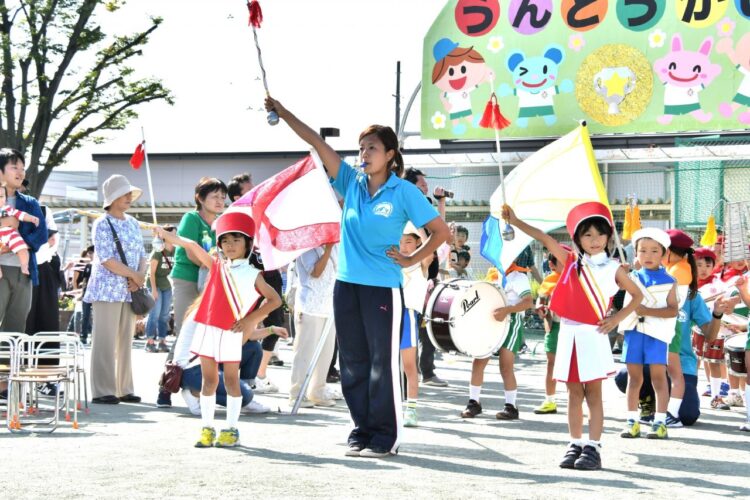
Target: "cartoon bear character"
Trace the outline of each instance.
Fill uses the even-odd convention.
[[[492,81],[494,74],[487,65],[482,55],[472,47],[460,47],[459,44],[447,38],[443,38],[438,41],[433,48],[433,54],[436,61],[432,75],[432,83],[441,90],[440,99],[452,122],[453,126],[452,132],[457,135],[463,135],[467,129],[466,123],[459,123],[463,118],[468,124],[473,124],[474,116],[471,100],[471,93],[483,83]]]
[[[655,61],[654,69],[658,77],[665,87],[664,100],[664,114],[656,119],[660,124],[666,125],[672,122],[674,116],[679,115],[690,114],[701,123],[705,123],[711,120],[712,113],[702,110],[698,94],[709,85],[721,72],[721,65],[712,63],[709,57],[713,44],[713,37],[706,37],[697,51],[684,50],[681,35],[676,33],[672,38],[671,45],[671,50],[666,56]]]
[[[738,71],[744,75],[743,79],[731,103],[727,102],[720,104],[719,111],[724,117],[730,117],[741,107],[750,108],[750,32],[742,36],[733,48],[732,38],[723,38],[717,43],[716,47],[717,53],[722,53],[727,55]],[[737,117],[739,122],[746,125],[750,125],[750,110],[747,109]]]
[[[498,88],[498,96],[517,95],[519,100],[518,126],[526,128],[530,117],[543,117],[545,124],[549,126],[557,121],[554,108],[554,96],[560,93],[571,93],[574,87],[572,80],[568,79],[558,82],[559,66],[565,58],[563,48],[555,43],[546,47],[543,56],[527,58],[522,51],[514,51],[508,56],[506,64],[513,77],[515,88],[513,89],[507,84],[501,84]]]

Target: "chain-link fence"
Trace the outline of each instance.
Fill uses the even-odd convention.
[[[698,240],[703,231],[709,215],[713,212],[720,226],[724,217],[718,200],[735,201],[750,201],[750,159],[683,161],[624,162],[600,163],[600,170],[618,229],[621,233],[627,199],[637,199],[643,227],[666,228],[675,227],[688,231]],[[489,213],[489,198],[499,184],[499,173],[495,166],[443,166],[417,165],[425,174],[431,190],[438,185],[454,192],[454,198],[447,202],[447,221],[468,228],[472,259],[470,274],[477,279],[483,277],[490,265],[479,253],[482,223]],[[718,137],[679,139],[675,142],[678,147],[749,145],[750,137],[722,138]],[[535,243],[532,247],[537,264],[542,265],[542,246]],[[552,234],[561,241],[570,241],[566,231],[562,228]]]

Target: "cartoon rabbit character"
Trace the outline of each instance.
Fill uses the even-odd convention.
[[[550,126],[557,121],[554,108],[554,96],[563,92],[568,93],[573,91],[574,86],[572,81],[568,79],[558,82],[559,66],[564,59],[564,52],[561,46],[553,44],[546,47],[543,56],[527,58],[522,51],[514,51],[508,56],[506,64],[513,77],[515,88],[507,84],[501,84],[498,88],[498,95],[502,97],[513,94],[519,97],[519,114],[515,123],[524,128],[528,126],[529,118],[542,117],[546,125]]]
[[[713,37],[707,37],[701,44],[697,52],[693,51],[683,50],[683,42],[680,34],[674,34],[671,43],[671,52],[654,62],[654,70],[665,87],[664,100],[664,114],[656,119],[660,124],[666,125],[672,122],[674,116],[679,115],[690,114],[701,123],[705,123],[711,120],[712,113],[702,110],[699,98],[699,93],[710,84],[721,72],[721,66],[711,62],[709,57],[713,44]]]
[[[747,33],[740,38],[735,47],[732,47],[732,38],[723,38],[716,44],[716,51],[727,55],[738,71],[744,75],[743,79],[731,103],[727,102],[721,104],[719,108],[720,113],[726,117],[730,117],[741,107],[750,108],[750,33]],[[747,109],[738,116],[739,122],[746,125],[750,125],[750,110]]]
[[[471,101],[471,93],[483,83],[491,81],[495,76],[486,64],[483,56],[472,47],[460,47],[459,44],[447,38],[443,38],[438,41],[433,48],[433,54],[436,61],[433,69],[432,78],[433,84],[441,90],[440,99],[452,122],[454,135],[463,135],[467,129],[467,124],[459,122],[463,119],[468,123],[472,125],[474,114]]]

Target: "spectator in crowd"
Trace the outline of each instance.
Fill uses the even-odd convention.
[[[81,305],[81,313],[77,312],[72,316],[68,327],[68,331],[76,331],[79,333],[81,342],[85,345],[91,332],[91,317],[92,308],[91,303],[83,300],[91,274],[92,264],[95,246],[91,245],[82,252],[79,260],[75,263],[72,281],[72,291],[81,293],[76,297]]]
[[[195,187],[194,199],[196,206],[196,210],[186,213],[182,218],[177,231],[178,235],[199,243],[207,252],[216,246],[215,233],[212,229],[212,225],[216,219],[225,209],[227,190],[226,186],[220,179],[209,177],[203,177]],[[183,247],[178,247],[175,251],[175,255],[171,274],[173,289],[174,330],[179,337],[182,323],[189,305],[195,301],[199,294],[199,277],[200,263],[191,259]],[[171,408],[171,393],[160,389],[157,401],[157,407],[164,408]],[[166,359],[172,360],[172,352]]]
[[[302,407],[320,406],[325,407],[335,406],[337,394],[327,388],[326,381],[329,365],[328,361],[332,358],[335,342],[335,328],[333,324],[333,290],[336,279],[336,271],[338,248],[330,244],[323,247],[309,250],[296,259],[297,289],[295,300],[295,311],[294,318],[297,335],[294,345],[294,358],[292,366],[290,397],[289,404],[293,405],[301,390],[309,366],[323,334],[326,322],[331,322],[331,327],[311,376],[310,382],[301,404]]]
[[[465,250],[460,250],[456,255],[456,261],[452,263],[452,266],[450,270],[450,278],[456,278],[469,279],[469,275],[467,269],[470,263],[471,257],[470,253]]]
[[[421,349],[419,360],[419,368],[422,375],[422,381],[424,385],[441,387],[445,387],[449,384],[435,374],[435,348],[430,340],[424,325],[420,325],[419,338]],[[429,196],[429,188],[424,175],[423,171],[409,166],[404,172],[404,179],[416,185],[432,204],[432,200]],[[443,187],[435,187],[434,195],[437,200],[437,208],[440,216],[444,221],[446,218],[446,200]],[[434,252],[432,263],[429,265],[427,278],[434,283],[438,280],[438,276],[440,271],[440,260],[438,256],[438,252]],[[447,243],[443,248],[448,249]]]
[[[451,245],[450,258],[448,263],[450,268],[456,264],[459,258],[460,252],[470,253],[470,247],[466,244],[469,237],[469,232],[467,228],[460,225],[452,226],[453,242]],[[465,270],[468,261],[461,269]]]
[[[28,222],[20,222],[15,217],[9,216],[0,217],[0,226],[12,227],[17,230],[30,251],[29,266],[29,274],[22,273],[18,257],[6,246],[0,247],[0,270],[3,274],[0,278],[0,331],[17,332],[24,332],[32,300],[32,287],[40,285],[35,253],[48,239],[47,227],[44,215],[36,199],[20,192],[25,176],[25,161],[21,152],[3,147],[0,151],[0,181],[5,183],[7,197],[6,204],[15,209],[29,214],[40,220],[38,225]]]
[[[252,178],[249,173],[242,173],[244,174],[235,175],[227,186],[227,194],[231,202],[235,201],[253,188]]]
[[[61,287],[59,267],[59,259],[55,259],[57,246],[57,227],[51,211],[45,206],[40,206],[47,226],[48,240],[36,251],[36,258],[38,270],[39,285],[33,288],[31,306],[26,323],[26,334],[34,334],[40,332],[54,332],[60,330],[59,315],[49,312],[58,310],[59,291]],[[50,360],[40,360],[41,365]],[[54,344],[49,347],[55,348]]]
[[[271,381],[267,378],[267,368],[269,364],[273,366],[283,366],[283,361],[277,358],[274,354],[274,350],[279,337],[276,335],[269,335],[262,340],[262,344],[263,354],[261,364],[259,368],[254,389],[256,393],[273,393],[278,392],[278,387]],[[283,296],[283,284],[281,273],[277,270],[272,270],[268,271],[264,270],[263,262],[260,253],[253,251],[250,257],[250,264],[264,272],[262,274],[264,279],[276,292],[279,296]],[[283,327],[284,323],[284,312],[282,306],[270,312],[263,322],[264,327]]]
[[[173,266],[174,245],[165,242],[164,247],[161,251],[153,251],[150,258],[147,280],[148,287],[155,301],[155,306],[149,313],[146,326],[146,340],[145,350],[150,353],[170,351],[165,340],[169,331],[169,319],[172,302],[172,287],[169,276]],[[171,225],[165,225],[163,230],[171,232],[175,231],[175,227]],[[159,340],[158,347],[156,343],[157,334]]]
[[[134,403],[140,402],[141,398],[135,395],[132,376],[131,355],[136,316],[131,307],[131,293],[144,286],[147,263],[142,236],[138,222],[126,213],[143,191],[131,185],[127,178],[121,175],[113,175],[103,182],[103,207],[107,214],[95,221],[92,228],[92,237],[95,248],[95,258],[84,300],[93,304],[94,321],[91,360],[92,402],[101,404]],[[115,239],[120,241],[127,262],[122,262]]]

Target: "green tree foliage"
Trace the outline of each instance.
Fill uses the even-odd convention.
[[[149,27],[145,31],[123,36],[109,36],[103,32],[96,19],[98,11],[104,15],[114,12],[121,6],[123,0],[0,0],[0,69],[2,76],[0,99],[0,145],[21,150],[25,153],[30,192],[38,196],[53,169],[63,163],[67,155],[87,142],[100,142],[104,140],[100,134],[109,130],[122,130],[137,114],[135,108],[142,103],[161,100],[173,104],[173,97],[158,79],[137,77],[128,65],[133,57],[141,55],[150,35],[161,23],[161,18],[151,18]]]

